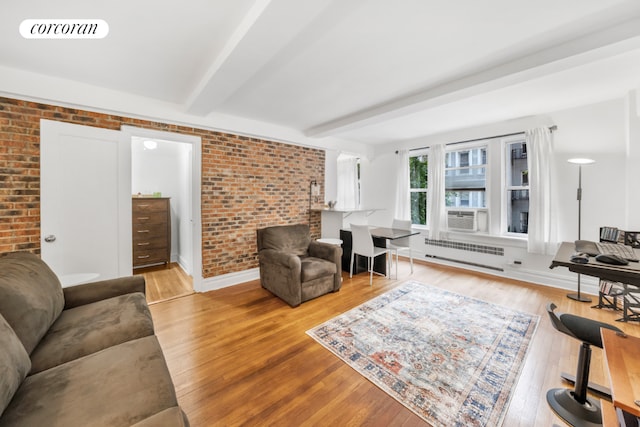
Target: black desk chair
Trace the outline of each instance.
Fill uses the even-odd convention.
[[[547,308],[552,324],[557,330],[583,342],[580,349],[574,390],[559,388],[549,390],[546,395],[547,401],[553,411],[566,422],[572,426],[598,426],[602,424],[602,417],[599,402],[587,396],[588,383],[592,344],[600,348],[603,346],[600,331],[601,327],[619,332],[623,332],[616,327],[602,322],[566,313],[554,312],[557,307],[552,303],[548,303]],[[602,390],[597,390],[602,394]]]

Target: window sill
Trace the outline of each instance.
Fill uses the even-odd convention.
[[[477,243],[490,244],[520,248],[527,248],[527,239],[526,235],[522,237],[510,235],[492,235],[485,233],[470,233],[450,231],[445,233],[446,237],[452,240]]]
[[[475,232],[467,232],[445,231],[442,236],[443,239],[468,243],[490,244],[518,248],[527,248],[528,238],[527,240],[527,235],[492,235],[487,233]],[[429,231],[428,227],[413,225],[413,229],[420,231],[423,236],[427,237]]]

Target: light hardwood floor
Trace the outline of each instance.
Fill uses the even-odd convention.
[[[422,262],[415,263],[414,273],[410,274],[408,263],[401,260],[398,281],[375,276],[372,288],[365,273],[350,278],[345,273],[341,292],[326,295],[293,309],[265,290],[255,281],[211,292],[190,295],[151,305],[155,327],[176,387],[179,402],[194,427],[203,426],[269,425],[276,426],[416,426],[426,425],[417,416],[383,392],[305,334],[307,330],[411,279],[541,316],[540,321],[504,421],[504,426],[541,426],[564,425],[548,408],[544,394],[549,388],[566,386],[559,377],[561,372],[575,373],[579,342],[553,329],[546,313],[546,302],[553,301],[563,311],[615,324],[629,334],[640,337],[640,324],[614,322],[620,313],[589,308],[592,304],[579,303],[566,298],[566,291]],[[608,385],[600,349],[594,347],[590,380]]]
[[[187,295],[193,294],[192,278],[186,274],[182,268],[176,263],[172,263],[167,266],[163,265],[136,269],[133,274],[140,274],[145,277],[146,287],[146,298],[148,303],[152,304]]]

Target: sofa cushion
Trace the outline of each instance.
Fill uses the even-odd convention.
[[[6,320],[21,341],[26,351],[30,354],[60,314],[64,306],[64,299],[61,284],[54,272],[36,255],[25,252],[16,252],[0,256],[0,313]]]
[[[132,427],[158,427],[169,426],[176,427],[181,426],[188,427],[189,423],[183,411],[178,407],[174,407],[165,410],[133,425]]]
[[[27,377],[17,391],[0,419],[0,426],[63,426],[67,427],[80,426],[130,426],[167,409],[178,406],[174,389],[161,348],[155,336],[149,336],[121,344]]]
[[[119,296],[65,310],[55,322],[31,355],[32,367],[30,375],[38,372],[121,343],[154,334],[154,328],[150,312],[143,293],[134,293]]]
[[[264,228],[262,232],[260,249],[273,249],[293,254],[299,256],[304,256],[308,255],[308,249],[311,239],[308,225],[298,224],[299,225],[277,226]]]
[[[337,270],[336,264],[319,258],[311,257],[306,257],[301,259],[301,282],[307,282],[322,277],[335,274]]]
[[[0,314],[0,416],[11,400],[14,394],[29,371],[31,365],[29,357],[21,342],[4,318]]]

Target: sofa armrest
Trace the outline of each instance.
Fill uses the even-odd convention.
[[[302,265],[300,257],[296,255],[273,249],[264,249],[259,252],[260,280],[263,287],[283,300],[293,307],[300,305],[302,301],[301,276]]]
[[[318,258],[324,259],[328,261],[333,262],[337,264],[341,264],[342,248],[338,246],[331,244],[314,241],[309,244],[309,255]]]
[[[331,262],[336,265],[336,273],[334,277],[334,292],[339,290],[342,285],[342,255],[343,251],[341,247],[331,244],[314,241],[312,241],[309,246],[309,254],[314,257],[323,259]]]
[[[145,281],[144,276],[140,275],[131,276],[88,283],[70,287],[63,288],[65,304],[65,309],[71,308],[126,294],[140,292],[146,295],[145,288]]]
[[[288,268],[296,270],[297,269],[299,275],[301,268],[301,261],[299,256],[289,253],[272,249],[264,249],[259,252],[259,256],[260,262],[270,264],[276,264]]]

